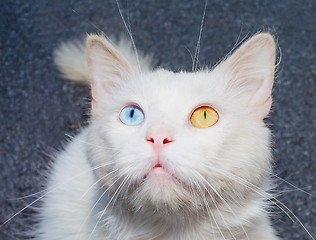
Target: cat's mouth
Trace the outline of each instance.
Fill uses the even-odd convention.
[[[149,178],[156,178],[156,179],[161,181],[162,180],[174,180],[179,183],[180,183],[180,180],[165,167],[162,164],[158,163],[154,166],[154,167],[149,170],[144,176],[144,180],[148,179]]]
[[[144,179],[146,179],[151,176],[153,175],[154,176],[161,176],[166,175],[164,176],[169,176],[171,175],[168,170],[163,167],[159,162],[158,164],[157,164],[153,167],[144,175]]]
[[[156,168],[162,168],[162,165],[159,163],[158,163],[153,167]]]

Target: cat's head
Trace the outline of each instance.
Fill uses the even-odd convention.
[[[87,45],[92,91],[92,122],[89,149],[89,157],[97,175],[106,190],[120,197],[127,197],[123,200],[138,210],[152,208],[171,211],[179,209],[193,211],[201,208],[225,205],[224,201],[241,201],[252,197],[262,188],[270,167],[270,134],[263,121],[269,112],[272,103],[271,94],[275,69],[275,41],[269,33],[261,33],[252,37],[227,58],[212,70],[207,69],[194,72],[182,72],[176,73],[161,69],[150,72],[142,72],[128,62],[104,37],[93,35],[88,36]]]

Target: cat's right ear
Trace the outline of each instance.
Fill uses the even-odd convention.
[[[97,117],[103,112],[104,104],[111,95],[116,88],[121,85],[123,81],[138,73],[138,70],[125,59],[114,47],[105,37],[97,35],[88,35],[87,40],[87,53],[90,76],[91,83],[92,99],[92,116]]]

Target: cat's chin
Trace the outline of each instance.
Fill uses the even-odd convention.
[[[140,211],[148,211],[148,209],[152,209],[152,210],[165,213],[168,212],[170,213],[178,211],[180,208],[184,211],[183,207],[191,204],[189,204],[192,200],[192,194],[188,191],[188,187],[182,182],[174,175],[170,173],[167,169],[161,166],[156,166],[149,170],[145,175],[142,181],[135,190],[132,194],[131,198],[133,207]]]
[[[142,185],[142,187],[147,186],[144,188],[148,188],[148,191],[153,192],[154,196],[156,194],[161,197],[159,198],[164,198],[170,195],[170,190],[177,187],[181,187],[181,184],[179,180],[165,168],[160,165],[156,166],[152,168],[149,172],[145,174]]]
[[[160,201],[166,202],[163,204],[166,204],[169,200],[173,198],[174,193],[175,189],[176,189],[181,192],[185,190],[185,184],[180,181],[175,175],[171,173],[168,169],[163,166],[159,164],[156,165],[156,166],[149,170],[149,172],[145,174],[144,178],[143,179],[142,187],[145,187],[155,199],[160,199]]]

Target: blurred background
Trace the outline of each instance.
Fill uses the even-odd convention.
[[[75,39],[83,39],[87,33],[103,32],[109,36],[118,36],[125,31],[115,0],[37,1],[13,0],[1,0],[0,11],[0,136],[0,224],[35,199],[34,197],[20,198],[40,191],[45,182],[43,177],[51,161],[50,155],[57,149],[61,149],[67,134],[77,133],[80,126],[84,126],[88,118],[90,93],[88,87],[75,85],[61,78],[57,72],[52,60],[52,52],[60,42]],[[275,165],[275,173],[280,177],[311,194],[316,195],[316,45],[316,0],[289,1],[255,0],[233,1],[209,0],[207,8],[201,41],[200,66],[213,65],[229,52],[238,42],[258,31],[270,30],[276,37],[282,53],[282,61],[277,74],[275,87],[273,92],[274,100],[271,116],[267,121],[274,135],[273,142]],[[205,2],[201,0],[162,0],[158,1],[146,0],[119,1],[124,16],[131,28],[137,48],[153,55],[157,65],[176,71],[180,69],[191,70],[192,64],[191,54],[195,51]],[[298,190],[276,178],[278,197],[301,221],[315,238],[316,235],[316,198],[308,194]],[[34,208],[29,208],[0,228],[0,239],[10,240],[17,239],[25,239],[25,231],[32,229],[34,218]],[[276,207],[273,213],[273,222],[281,238],[297,240],[310,239],[301,225],[296,221],[292,222],[288,216]]]

